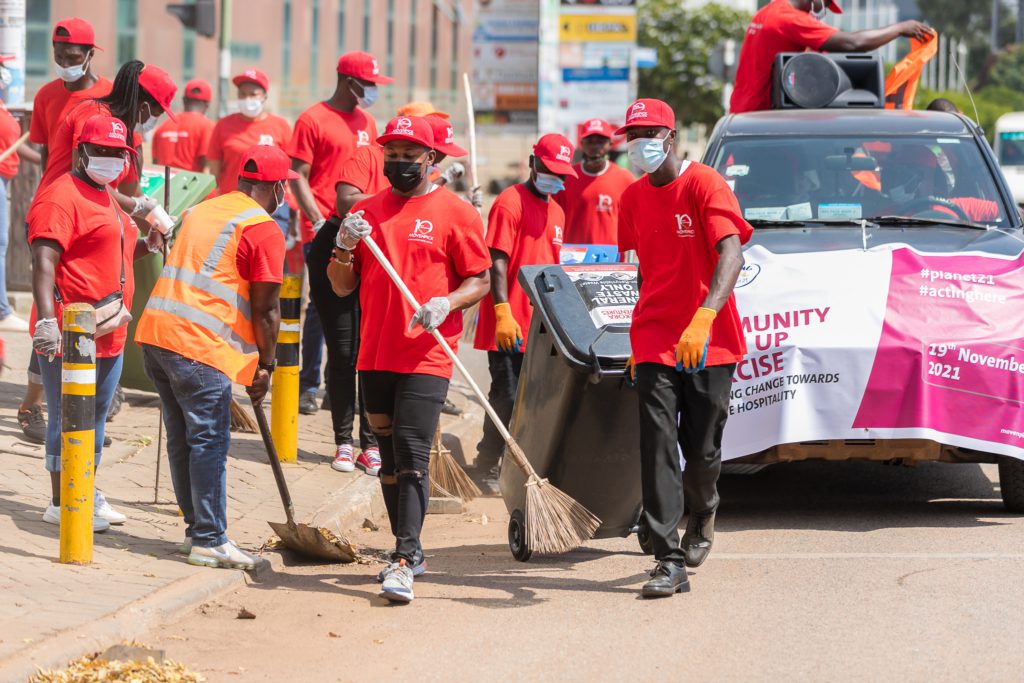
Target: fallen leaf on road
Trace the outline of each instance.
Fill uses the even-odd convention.
[[[342,636],[334,632],[329,632],[328,635],[329,637],[334,638],[341,638]]]
[[[362,525],[362,528],[369,531],[378,531],[380,527],[369,518],[365,518]]]
[[[255,619],[256,615],[245,608],[241,607],[236,617],[238,619]]]
[[[373,642],[378,645],[380,645],[384,643],[384,640],[382,639],[375,639]]]
[[[149,578],[155,578],[156,575],[153,573],[144,573],[143,576]]]

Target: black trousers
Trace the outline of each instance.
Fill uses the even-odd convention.
[[[488,399],[495,411],[508,428],[512,416],[524,354],[495,351],[488,351],[488,363],[491,380]],[[505,448],[504,441],[490,419],[485,419],[482,438],[477,447],[478,452],[475,464],[477,470],[488,470],[498,464]]]
[[[356,373],[356,362],[358,354],[360,314],[358,289],[346,298],[334,294],[326,273],[339,225],[335,220],[323,225],[311,244],[307,262],[311,299],[320,318],[327,350],[326,384],[331,406],[332,423],[336,445],[353,444],[353,425],[357,408],[362,402],[358,392]],[[363,450],[377,446],[377,441],[369,427],[364,414],[360,422],[359,444]]]
[[[364,406],[367,414],[389,417],[390,429],[378,428],[376,433],[381,453],[381,487],[392,531],[396,539],[395,561],[404,558],[411,564],[420,545],[420,537],[429,499],[429,462],[431,447],[449,384],[448,379],[426,374],[409,374],[379,371],[363,371],[361,375],[365,401]]]
[[[684,564],[678,531],[684,512],[684,497],[692,514],[710,511],[718,507],[717,483],[721,469],[721,443],[726,422],[735,365],[713,366],[693,375],[677,372],[674,368],[654,363],[641,363],[636,368],[641,434],[641,465],[644,517],[652,536],[655,559]],[[681,471],[680,447],[685,461],[685,471]]]

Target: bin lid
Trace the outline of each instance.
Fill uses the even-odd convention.
[[[633,264],[616,263],[612,264],[596,264],[525,266],[520,269],[518,279],[553,338],[560,353],[570,365],[586,372],[620,374],[631,353],[629,331],[634,307],[638,299],[637,265]]]

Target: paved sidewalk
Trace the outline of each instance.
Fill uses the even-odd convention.
[[[27,334],[6,334],[7,364],[0,382],[0,457],[4,466],[0,487],[0,649],[0,680],[14,680],[26,663],[47,666],[60,662],[74,650],[84,652],[123,638],[140,603],[159,609],[184,607],[234,583],[253,579],[236,570],[216,570],[190,566],[176,551],[185,531],[174,500],[164,451],[159,490],[154,500],[157,446],[158,404],[155,394],[129,391],[124,409],[107,428],[114,444],[106,449],[96,480],[110,502],[129,517],[127,523],[95,536],[94,563],[83,567],[58,564],[59,528],[41,521],[50,493],[49,478],[43,467],[43,447],[23,441],[15,414],[22,395],[30,344]],[[337,523],[358,526],[369,512],[379,489],[376,480],[359,472],[341,475],[328,466],[334,450],[329,411],[300,417],[299,463],[284,466],[299,520],[308,520],[316,513]],[[228,472],[229,535],[244,549],[257,550],[273,535],[266,520],[284,521],[285,517],[260,438],[253,434],[234,434]],[[248,405],[241,391],[237,396]]]

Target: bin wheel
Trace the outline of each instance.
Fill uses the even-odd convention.
[[[511,515],[508,527],[508,541],[510,550],[513,556],[518,562],[528,562],[532,555],[532,550],[529,546],[527,540],[525,518],[523,512],[519,510],[514,510]]]
[[[645,522],[642,518],[638,524],[637,535],[638,540],[641,550],[647,555],[653,555],[654,553],[653,541],[650,530]]]

